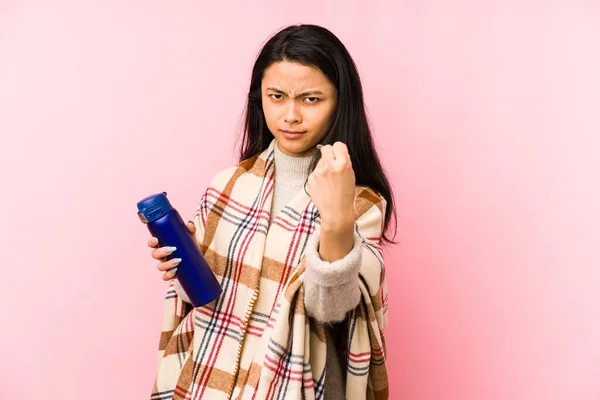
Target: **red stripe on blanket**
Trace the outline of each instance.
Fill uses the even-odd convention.
[[[287,379],[292,381],[301,382],[305,383],[304,387],[308,389],[313,388],[314,383],[312,378],[304,378],[300,377],[300,378],[289,376],[286,375],[289,373],[300,374],[302,377],[303,371],[294,371],[287,369],[283,371],[280,371],[269,365],[268,366],[265,362],[264,366],[268,369],[275,373],[278,377]],[[271,363],[276,364],[276,362],[270,358],[266,354],[265,356]]]
[[[226,206],[240,213],[245,216],[250,212],[257,213],[257,217],[260,219],[264,219],[268,221],[270,218],[270,212],[264,210],[262,206],[264,203],[258,208],[251,208],[245,205],[234,200],[229,196],[223,193],[212,187],[207,189],[207,193],[213,198],[216,203],[220,200],[226,200]]]

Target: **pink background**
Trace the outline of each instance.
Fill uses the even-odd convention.
[[[233,148],[253,59],[265,38],[288,23],[310,22],[327,25],[345,42],[360,68],[378,145],[397,192],[400,245],[386,251],[390,295],[388,340],[391,387],[393,399],[525,400],[600,399],[600,275],[598,250],[600,189],[598,176],[600,147],[600,7],[598,1],[411,1],[370,4],[358,1],[238,2],[234,5],[195,1],[0,1],[0,124],[1,240],[5,254],[0,287],[3,315],[0,336],[0,397],[26,399],[147,399],[154,373],[165,286],[146,247],[148,234],[136,215],[136,201],[164,189],[185,218],[191,216],[210,175],[233,162]]]

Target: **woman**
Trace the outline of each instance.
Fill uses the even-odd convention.
[[[187,225],[224,290],[219,298],[204,307],[192,307],[176,278],[177,264],[176,249],[160,247],[155,238],[148,241],[164,279],[172,282],[165,303],[164,323],[159,350],[160,359],[152,399],[221,399],[388,398],[385,362],[386,289],[381,244],[392,241],[387,234],[394,211],[391,188],[376,155],[364,108],[362,90],[358,72],[345,47],[329,30],[312,24],[284,28],[265,44],[254,65],[249,90],[240,164],[215,174],[202,198],[193,220]]]

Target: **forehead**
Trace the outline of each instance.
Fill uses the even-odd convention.
[[[266,69],[263,77],[262,84],[263,88],[274,86],[285,91],[296,92],[311,89],[318,89],[322,91],[332,91],[334,87],[323,73],[316,68],[303,65],[295,62],[284,61],[274,63]]]

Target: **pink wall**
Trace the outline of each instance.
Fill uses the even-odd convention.
[[[30,399],[146,399],[152,383],[165,286],[146,247],[147,232],[136,216],[135,203],[147,194],[165,189],[179,210],[189,217],[210,175],[233,161],[232,150],[253,58],[266,37],[287,23],[312,22],[329,26],[346,43],[360,68],[379,146],[397,192],[401,245],[386,252],[390,291],[389,362],[393,399],[525,400],[600,399],[600,268],[596,241],[599,236],[600,6],[594,1],[414,1],[375,6],[356,1],[261,2],[240,2],[235,6],[206,2],[128,1],[6,1],[0,2],[0,168],[2,223],[0,238],[6,253],[0,289],[3,313],[0,335],[0,397]]]

